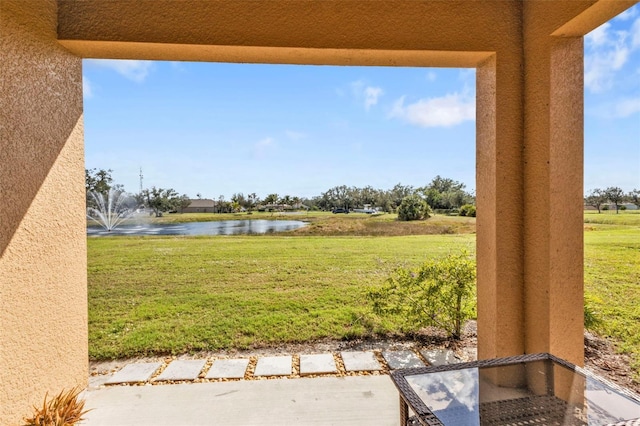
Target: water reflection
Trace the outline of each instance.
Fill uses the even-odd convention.
[[[433,412],[444,424],[473,426],[480,425],[479,405],[478,372],[477,368],[464,369],[407,377],[407,381],[413,389]]]
[[[192,223],[169,224],[120,225],[115,229],[109,232],[100,227],[87,227],[87,235],[92,236],[102,236],[125,235],[139,236],[152,235],[187,235],[191,236],[208,235],[264,234],[294,230],[300,228],[306,225],[303,221],[281,220],[231,220],[229,221],[191,222]]]

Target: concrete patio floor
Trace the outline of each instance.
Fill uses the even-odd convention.
[[[88,390],[84,394],[87,409],[91,409],[82,425],[92,426],[165,425],[169,426],[188,425],[232,426],[269,425],[325,425],[346,426],[395,425],[399,424],[399,411],[398,392],[388,375],[375,375],[369,376],[329,377],[176,384],[153,386],[114,386]]]

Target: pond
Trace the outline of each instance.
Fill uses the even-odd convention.
[[[148,224],[120,225],[112,231],[108,232],[104,228],[95,226],[87,226],[87,236],[100,236],[129,235],[133,236],[168,235],[188,235],[192,236],[205,235],[226,235],[249,234],[261,234],[274,233],[293,230],[306,226],[305,222],[290,220],[230,220],[224,221],[195,222],[172,224]]]

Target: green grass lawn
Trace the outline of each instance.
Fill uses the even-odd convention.
[[[441,256],[461,248],[474,252],[474,235],[427,235],[395,237],[298,237],[276,236],[168,237],[124,237],[92,238],[88,240],[89,307],[90,357],[100,359],[151,354],[174,353],[235,347],[241,348],[285,342],[300,342],[328,337],[338,339],[367,335],[376,332],[393,332],[399,330],[402,319],[394,318],[381,322],[371,316],[365,295],[369,286],[381,283],[393,269],[401,265],[421,263],[427,256]]]
[[[585,224],[594,225],[608,225],[627,226],[640,227],[640,210],[628,210],[626,211],[621,211],[617,214],[613,211],[604,211],[600,214],[595,211],[585,211],[584,218]]]
[[[152,354],[179,353],[226,348],[246,348],[288,342],[298,342],[328,338],[339,339],[400,332],[402,318],[378,319],[371,314],[366,292],[370,286],[379,284],[398,266],[417,265],[429,256],[440,256],[464,248],[473,253],[475,249],[474,219],[437,216],[423,223],[406,224],[395,221],[394,216],[340,215],[318,213],[310,216],[311,226],[291,233],[265,236],[170,237],[109,237],[88,239],[89,313],[89,347],[92,360]],[[620,215],[585,213],[585,291],[602,322],[596,332],[618,339],[621,349],[633,356],[635,372],[640,373],[640,214],[622,211]],[[174,215],[171,220],[191,220],[193,215]],[[419,226],[424,235],[401,235],[415,232]],[[445,232],[435,232],[440,227],[447,228]],[[267,218],[269,213],[252,217]],[[362,236],[343,236],[350,233]]]
[[[602,322],[596,329],[597,333],[615,338],[619,343],[619,348],[632,355],[634,369],[636,373],[636,379],[640,380],[640,227],[622,227],[618,224],[608,226],[601,226],[585,232],[585,292]],[[640,215],[633,215],[639,219]]]

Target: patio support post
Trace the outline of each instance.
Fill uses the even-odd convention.
[[[545,24],[545,17],[550,13],[545,2],[525,2],[524,11],[524,163],[524,293],[525,353],[549,352],[580,366],[584,363],[583,333],[583,83],[583,37],[555,37],[550,34],[556,29]]]
[[[477,120],[476,175],[478,216],[477,221],[477,263],[478,267],[477,288],[478,310],[478,359],[484,359],[521,354],[525,351],[523,297],[522,198],[522,91],[521,52],[517,47],[510,52],[501,52],[480,63],[476,74]]]
[[[19,424],[35,405],[40,406],[47,392],[50,396],[78,385],[86,386],[88,373],[87,338],[86,244],[82,110],[82,63],[80,58],[69,53],[57,43],[57,3],[51,0],[1,0],[0,6],[0,198],[0,424]]]

